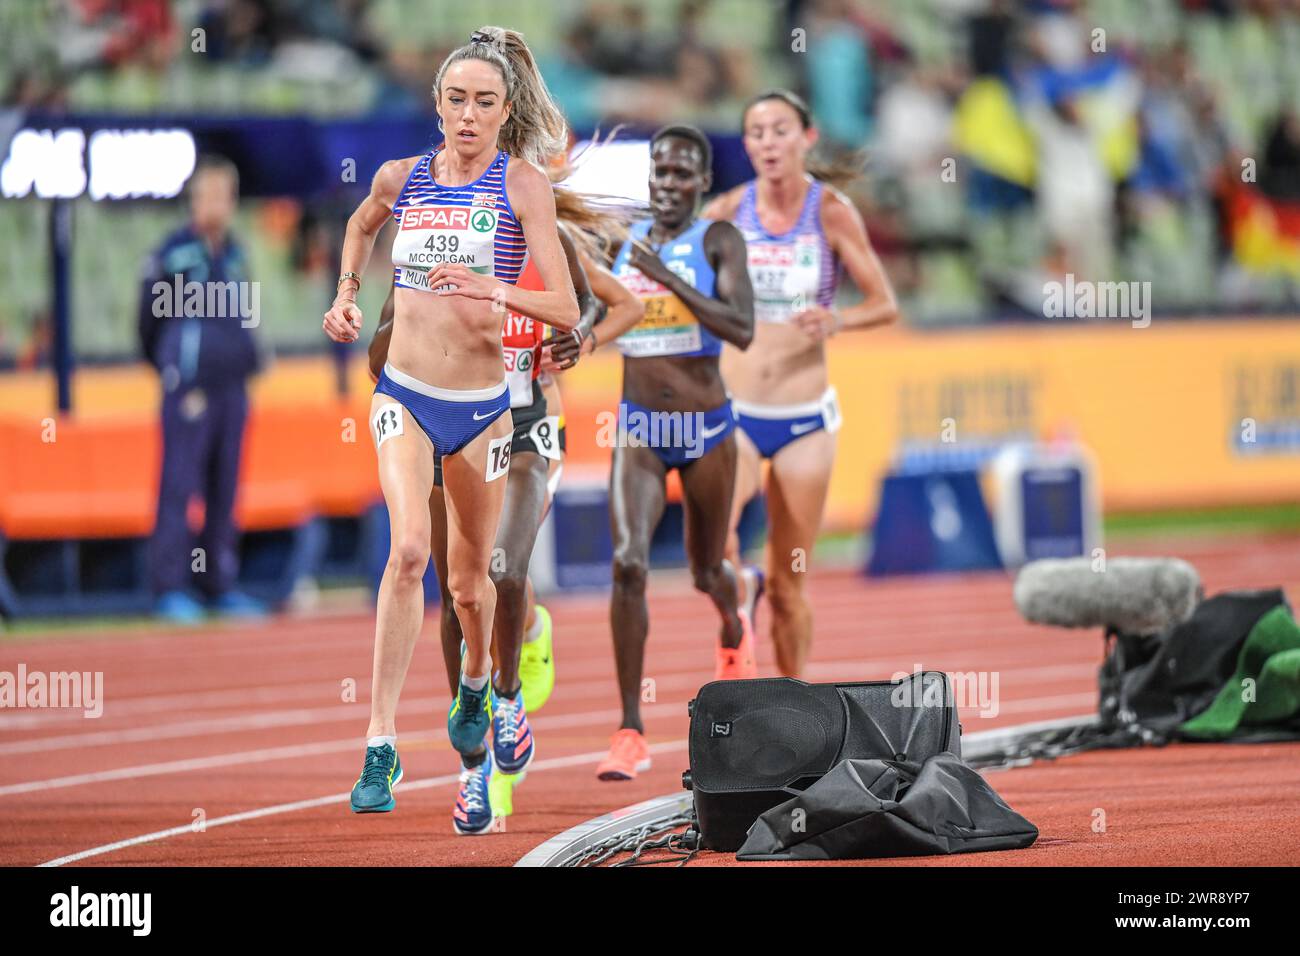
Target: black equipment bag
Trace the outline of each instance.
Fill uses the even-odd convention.
[[[834,860],[947,854],[1026,848],[1038,839],[1037,827],[1009,807],[980,774],[954,754],[944,752],[918,763],[887,760],[844,760],[804,792],[760,815],[736,857],[741,860]]]
[[[843,760],[873,758],[922,764],[928,757],[947,751],[960,757],[960,727],[950,684],[944,672],[925,671],[896,681],[814,684],[788,678],[712,682],[703,686],[690,704],[689,769],[682,781],[692,791],[702,847],[733,852],[744,843],[748,829],[761,814],[807,789]]]
[[[1179,725],[1207,708],[1234,673],[1240,650],[1252,628],[1266,612],[1287,601],[1281,589],[1227,591],[1200,602],[1190,619],[1162,634],[1145,636],[1127,635],[1112,631],[1106,633],[1107,655],[1099,671],[1099,719],[1103,729],[1116,730],[1137,726],[1152,734],[1177,738]]]

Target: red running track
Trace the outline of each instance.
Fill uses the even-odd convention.
[[[712,674],[713,612],[678,573],[655,573],[651,583],[652,617],[646,676],[654,681],[654,701],[644,708],[655,768],[631,783],[601,783],[593,774],[619,718],[604,596],[569,596],[552,599],[559,680],[551,702],[533,720],[539,753],[502,832],[471,838],[453,836],[450,812],[458,763],[443,730],[447,703],[432,617],[427,621],[398,717],[405,776],[393,814],[354,816],[345,803],[359,767],[367,718],[373,619],[367,614],[281,618],[269,624],[170,632],[76,634],[0,641],[0,671],[103,671],[105,704],[101,719],[85,719],[78,711],[0,710],[0,865],[30,865],[57,860],[84,865],[505,865],[578,821],[678,789],[685,765],[686,702]],[[1026,851],[906,861],[910,864],[1295,864],[1300,854],[1300,744],[1192,747],[1086,754],[993,775],[994,787],[1042,830],[1039,842]],[[1026,626],[1013,609],[1008,575],[990,574],[869,581],[848,571],[821,571],[809,580],[817,622],[809,680],[883,679],[918,666],[997,678],[996,709],[972,700],[961,712],[966,733],[1093,711],[1100,635]],[[1148,543],[1124,553],[1172,553],[1194,561],[1211,593],[1223,588],[1300,585],[1300,542],[1293,537]],[[758,656],[763,675],[774,674],[771,649],[763,638]],[[729,855],[704,854],[695,862],[737,865]],[[355,682],[356,702],[343,700],[348,683]]]

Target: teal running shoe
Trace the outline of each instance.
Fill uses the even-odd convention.
[[[400,759],[392,746],[385,744],[378,747],[367,747],[362,773],[351,791],[351,808],[354,813],[388,812],[396,808],[392,790],[403,777]]]
[[[481,690],[475,691],[466,686],[462,677],[456,697],[449,709],[448,720],[448,734],[452,747],[463,756],[473,755],[481,749],[490,726],[494,701],[490,679]]]

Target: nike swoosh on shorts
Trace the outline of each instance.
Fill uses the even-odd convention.
[[[823,423],[817,422],[807,422],[809,423],[795,424],[790,426],[791,433],[796,436],[808,433],[820,426]]]
[[[725,422],[710,430],[702,430],[701,437],[706,440],[722,432],[727,427],[727,423]]]
[[[488,417],[494,413],[490,411],[487,415],[481,415],[477,412],[473,413],[473,419],[477,421],[482,420]],[[500,410],[495,413],[499,414]]]

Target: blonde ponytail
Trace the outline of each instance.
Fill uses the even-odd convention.
[[[586,255],[596,261],[607,263],[628,238],[631,223],[646,213],[640,205],[612,195],[578,193],[560,184],[572,176],[583,158],[592,150],[613,141],[623,127],[617,125],[603,140],[599,130],[578,153],[572,156],[563,150],[553,154],[544,168],[552,184],[556,207],[557,221],[570,227],[569,234]]]
[[[464,59],[477,59],[493,64],[502,75],[506,88],[506,101],[511,104],[511,111],[499,134],[498,147],[513,156],[541,165],[553,154],[568,147],[568,129],[563,114],[551,96],[523,36],[515,31],[493,26],[484,26],[473,34],[469,43],[453,51],[442,64],[436,76],[433,92],[436,101],[440,101],[444,74],[451,64]]]

